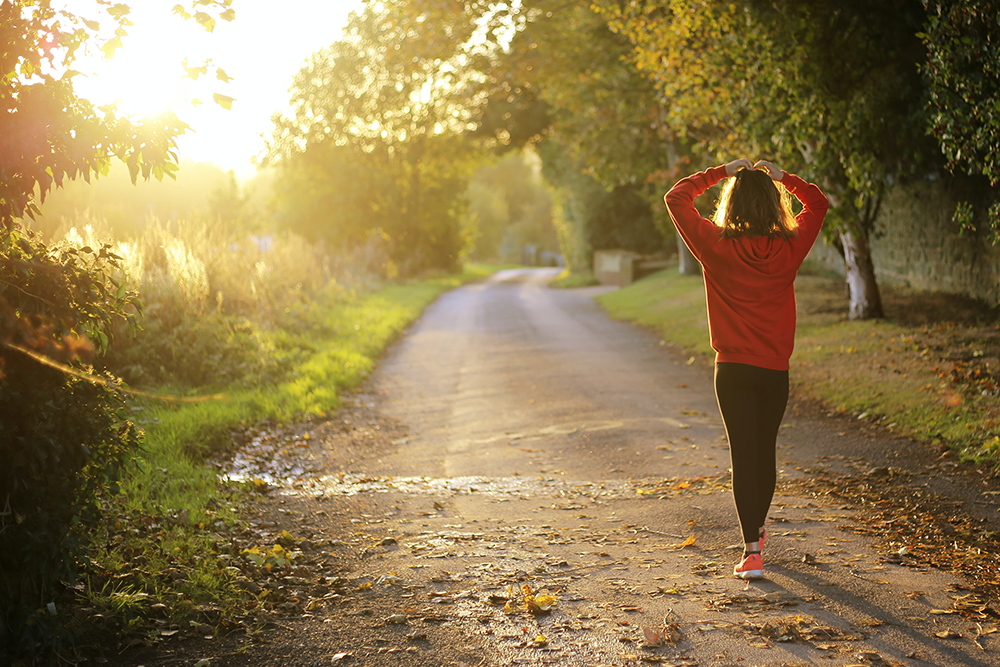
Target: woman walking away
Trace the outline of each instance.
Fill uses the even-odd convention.
[[[715,390],[730,446],[734,497],[745,547],[743,557],[734,569],[735,576],[746,580],[763,576],[762,550],[766,536],[764,525],[776,486],[776,436],[787,404],[789,359],[793,350],[796,314],[793,284],[796,274],[818,235],[829,203],[818,187],[784,171],[771,162],[738,159],[682,179],[664,196],[667,209],[682,238],[703,267],[711,344],[716,351]],[[728,176],[712,223],[699,215],[693,203],[696,197]],[[793,218],[789,193],[802,202],[802,211]]]

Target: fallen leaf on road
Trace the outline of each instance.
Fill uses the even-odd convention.
[[[647,646],[659,646],[667,644],[676,644],[683,640],[683,636],[677,624],[671,623],[659,628],[647,627],[642,628],[645,640]]]
[[[548,611],[556,604],[557,599],[554,595],[543,594],[525,597],[525,603],[529,611],[533,613],[539,613]]]
[[[666,548],[664,549],[678,550],[694,545],[696,540],[695,536],[691,535],[685,540],[681,543],[673,545],[667,545],[662,548]]]
[[[980,596],[974,593],[970,593],[965,595],[954,597],[953,605],[956,611],[964,616],[981,619],[986,619],[988,602]]]

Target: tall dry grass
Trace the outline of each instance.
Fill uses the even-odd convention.
[[[125,325],[117,329],[110,352],[102,359],[105,366],[131,384],[185,390],[279,381],[307,348],[309,335],[322,335],[322,326],[312,315],[317,302],[334,299],[348,290],[368,289],[380,280],[377,268],[385,264],[385,255],[378,238],[351,253],[330,253],[324,248],[292,233],[255,235],[223,223],[184,219],[167,223],[151,217],[138,238],[116,239],[103,219],[88,213],[62,226],[55,236],[56,244],[97,247],[106,242],[121,259],[120,281],[138,293],[142,305],[141,330],[133,335]]]

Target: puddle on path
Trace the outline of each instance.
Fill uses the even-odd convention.
[[[309,438],[302,435],[277,436],[273,434],[259,434],[239,450],[232,459],[221,465],[220,477],[226,481],[241,483],[259,481],[283,494],[317,497],[324,496],[352,496],[365,493],[400,493],[443,496],[476,494],[500,498],[525,498],[539,496],[602,498],[636,494],[633,481],[582,482],[542,476],[506,477],[471,476],[451,477],[411,476],[403,477],[381,476],[352,472],[321,475],[309,451]]]

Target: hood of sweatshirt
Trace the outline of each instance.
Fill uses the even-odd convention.
[[[722,247],[729,246],[738,259],[749,269],[765,275],[774,275],[786,272],[793,265],[793,245],[789,240],[769,237],[758,236],[733,239],[730,243],[723,243]]]

